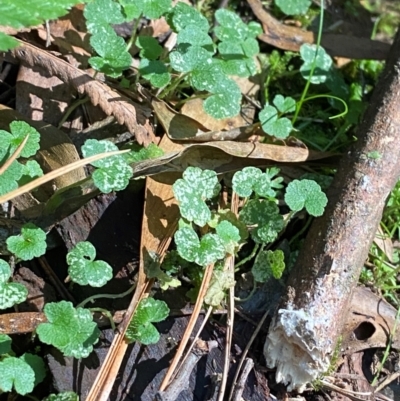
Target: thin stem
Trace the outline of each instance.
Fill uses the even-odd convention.
[[[126,50],[129,51],[132,46],[136,41],[137,35],[137,31],[140,20],[142,16],[142,14],[141,13],[137,19],[136,19],[134,24],[132,28],[132,35],[127,44]]]
[[[79,304],[78,303],[77,307],[82,307],[88,303],[100,298],[109,298],[111,299],[122,298],[131,293],[136,288],[136,284],[135,284],[126,291],[120,294],[96,294],[87,298]]]
[[[189,73],[185,73],[180,75],[175,79],[175,81],[171,83],[168,87],[163,90],[159,96],[159,99],[162,99],[177,88],[181,82],[185,79],[188,74]]]
[[[252,259],[256,254],[260,246],[260,244],[256,243],[252,251],[248,256],[244,258],[239,262],[235,265],[234,270],[236,273],[239,269],[238,268]]]
[[[321,10],[320,15],[319,27],[316,46],[316,50],[313,62],[311,68],[309,76],[300,99],[296,106],[296,109],[295,114],[292,120],[292,125],[294,126],[303,103],[308,91],[314,71],[316,67],[316,59],[320,45],[322,34],[323,23],[324,15],[324,0],[321,0],[320,6]]]
[[[106,316],[109,320],[113,331],[117,330],[116,329],[115,324],[113,320],[113,318],[110,312],[110,311],[107,310],[103,308],[96,307],[94,308],[90,308],[90,311],[93,312],[99,312]]]

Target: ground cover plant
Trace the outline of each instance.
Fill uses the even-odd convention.
[[[33,114],[22,116],[0,106],[0,202],[3,206],[0,240],[0,329],[0,397],[57,400],[98,399],[98,391],[118,391],[118,385],[104,385],[102,372],[95,387],[84,389],[61,384],[51,358],[89,360],[107,341],[99,326],[107,324],[113,334],[112,352],[131,343],[145,347],[161,341],[175,343],[163,326],[177,306],[167,298],[183,299],[192,308],[186,331],[178,332],[180,343],[163,379],[154,375],[148,381],[156,384],[138,396],[166,394],[174,378],[187,369],[196,338],[182,358],[201,308],[205,310],[204,325],[212,313],[226,312],[227,318],[218,320],[217,327],[226,327],[225,362],[217,400],[226,398],[230,353],[235,330],[244,330],[242,321],[234,325],[234,303],[249,320],[253,315],[262,322],[278,306],[288,278],[293,276],[312,221],[326,212],[332,180],[338,168],[338,159],[357,139],[357,128],[384,66],[383,60],[349,60],[343,65],[331,56],[340,50],[324,49],[323,40],[331,16],[322,1],[319,6],[309,1],[272,1],[265,5],[272,17],[292,22],[312,26],[316,33],[314,43],[304,41],[297,49],[265,40],[265,20],[257,21],[262,4],[254,1],[220,7],[212,1],[195,2],[100,0],[83,2],[53,0],[44,4],[0,4],[0,35],[0,55],[5,78],[12,67],[9,58],[28,62],[26,69],[40,68],[43,76],[50,73],[75,90],[59,111],[60,129],[46,134],[47,118],[53,118],[39,101],[44,125],[35,125]],[[104,212],[99,205],[126,193],[141,199],[144,189],[146,200],[141,238],[136,238],[134,254],[139,266],[132,275],[127,268],[89,240]],[[360,282],[371,287],[400,311],[398,296],[399,189],[397,184],[387,200],[385,211],[360,277]],[[17,275],[27,266],[36,271],[37,261],[43,266],[61,241],[60,269],[51,266],[66,283],[55,284],[58,293],[32,310],[33,289]],[[297,387],[287,377],[275,377],[292,388],[316,392],[321,386],[335,398],[337,387],[330,387],[323,375],[335,375],[338,345],[325,370]],[[397,313],[386,337],[377,344],[386,351],[374,372],[376,386],[392,345],[396,346]],[[23,111],[18,102],[23,100],[20,77],[14,102],[12,82],[0,97],[6,105]],[[370,3],[365,7],[378,15],[372,35],[386,33],[392,20]],[[89,120],[113,116],[91,126],[78,111],[89,102],[99,106]],[[40,313],[29,317],[29,328],[13,330],[5,322],[18,320],[25,313]],[[344,15],[354,16],[367,11],[353,2],[345,2]],[[131,304],[124,302],[125,318],[118,320],[114,301],[132,298]],[[260,323],[253,338],[260,337],[251,354],[255,360],[267,335],[258,333]],[[369,151],[364,158],[372,165],[385,157],[379,150]],[[272,372],[259,381],[276,393]],[[98,234],[110,242],[118,226]],[[118,370],[120,361],[111,368],[107,358],[102,367],[107,372]],[[282,23],[277,37],[288,35]],[[254,399],[263,399],[259,384]],[[14,334],[33,333],[24,340]],[[177,394],[189,387],[186,379]],[[123,291],[117,280],[123,277]],[[246,346],[239,342],[235,345],[243,350]],[[67,122],[75,120],[74,130]],[[140,378],[139,364],[134,368]]]

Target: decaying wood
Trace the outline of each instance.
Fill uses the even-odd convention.
[[[329,367],[329,358],[335,348],[338,336],[341,332],[351,296],[380,221],[386,198],[400,176],[400,30],[396,36],[386,65],[358,131],[358,140],[343,158],[329,193],[329,202],[324,215],[314,221],[288,282],[287,295],[275,314],[264,349],[267,365],[271,367],[277,367],[276,380],[290,385],[289,389],[303,390],[306,383],[311,381]]]
[[[299,51],[301,45],[307,43],[311,44],[316,42],[317,35],[311,31],[306,31],[298,27],[285,25],[274,18],[264,9],[260,0],[247,0],[255,15],[259,19],[263,26],[264,32],[257,37],[262,41],[281,49],[293,51]],[[386,43],[361,37],[342,34],[330,33],[329,32],[322,35],[321,46],[332,56],[338,56],[353,59],[385,59],[390,49],[390,45]]]

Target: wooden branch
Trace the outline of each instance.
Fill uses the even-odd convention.
[[[347,314],[350,299],[380,221],[386,198],[400,176],[400,29],[394,41],[386,65],[358,131],[358,140],[342,160],[329,193],[329,203],[324,215],[314,221],[288,282],[287,295],[275,314],[264,349],[267,365],[277,368],[276,380],[290,385],[289,390],[303,390],[305,385],[327,369],[345,318]]]

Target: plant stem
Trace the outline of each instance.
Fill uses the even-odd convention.
[[[142,12],[136,20],[132,28],[132,35],[127,44],[126,50],[129,51],[132,46],[135,42],[137,37],[137,30],[140,20],[142,16]]]
[[[292,125],[294,126],[303,103],[307,94],[316,65],[316,59],[320,45],[322,34],[324,14],[324,0],[321,0],[320,7],[321,10],[320,15],[319,27],[316,46],[316,50],[313,62],[311,68],[309,76],[300,99],[296,106],[296,109],[295,114],[292,120]]]
[[[106,316],[109,320],[113,331],[117,330],[116,329],[115,324],[114,322],[111,314],[110,311],[107,310],[103,308],[96,307],[94,308],[90,308],[90,311],[93,312],[100,312]]]
[[[165,97],[170,93],[177,88],[180,83],[185,79],[188,74],[189,73],[183,73],[185,74],[180,74],[175,80],[175,81],[171,83],[168,87],[163,90],[159,96],[159,99],[163,99]]]
[[[238,268],[252,259],[256,254],[260,246],[260,244],[256,243],[252,251],[248,256],[244,258],[239,262],[235,265],[234,271],[236,272],[239,270]]]
[[[96,294],[89,297],[77,305],[77,307],[82,307],[88,303],[100,298],[108,298],[113,299],[118,298],[122,298],[127,295],[131,293],[136,288],[136,284],[135,284],[126,291],[120,294]]]

